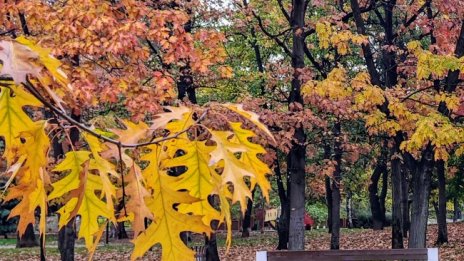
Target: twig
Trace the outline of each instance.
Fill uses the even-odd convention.
[[[414,95],[423,91],[428,90],[435,87],[436,86],[429,86],[421,89],[417,89],[419,90],[414,91],[401,99],[401,102],[403,102],[408,99]]]
[[[127,212],[125,202],[126,194],[125,189],[124,172],[123,174],[124,169],[123,166],[122,153],[121,144],[120,141],[118,145],[119,163],[119,170],[121,175],[122,189],[122,193],[123,193],[122,197],[122,201],[124,212],[124,216],[127,217]]]
[[[160,138],[147,142],[137,143],[131,144],[125,143],[121,143],[120,141],[109,138],[98,133],[86,126],[73,119],[64,112],[57,108],[44,98],[34,87],[28,78],[25,83],[23,83],[27,90],[34,96],[43,104],[47,107],[70,123],[74,125],[80,129],[92,135],[109,143],[120,146],[124,148],[136,148],[160,143],[169,140],[178,138],[182,134],[189,131],[193,125],[191,125],[185,129],[173,135]],[[196,122],[197,124],[206,117],[208,110],[206,110]]]

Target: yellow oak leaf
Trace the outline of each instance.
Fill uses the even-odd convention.
[[[85,239],[86,246],[88,249],[92,249],[93,245],[99,243],[94,241],[94,236],[99,232],[100,228],[98,224],[98,218],[103,217],[111,220],[115,220],[114,215],[114,210],[109,208],[103,201],[98,198],[94,191],[101,191],[103,185],[101,180],[99,176],[91,174],[88,174],[84,182],[85,184],[79,190],[79,196],[82,197],[80,206],[77,212],[81,219],[81,225],[79,231],[78,236]]]
[[[203,223],[209,226],[212,220],[221,220],[219,212],[211,206],[208,200],[208,196],[215,194],[218,183],[220,183],[220,177],[212,166],[209,166],[210,157],[210,153],[214,150],[214,146],[207,146],[205,141],[188,141],[184,139],[180,139],[176,145],[184,151],[183,155],[165,160],[163,166],[166,168],[185,167],[186,171],[177,177],[172,179],[170,187],[175,190],[187,190],[189,195],[202,200],[191,204],[183,204],[179,206],[179,211],[183,213],[191,213],[202,216]]]
[[[41,47],[37,45],[32,41],[22,36],[19,37],[15,38],[16,42],[20,43],[21,45],[26,46],[36,53],[36,57],[41,61],[41,65],[45,66],[49,73],[50,72],[54,79],[54,81],[59,83],[63,86],[71,88],[68,84],[68,79],[66,74],[60,69],[62,63],[57,59],[50,55],[50,50]]]
[[[167,128],[168,123],[172,121],[177,121],[175,120],[193,123],[193,120],[189,121],[186,120],[191,119],[191,116],[192,112],[190,108],[184,106],[178,107],[166,106],[168,107],[164,107],[170,112],[160,113],[156,115],[157,117],[153,122],[150,128],[153,130]],[[184,128],[181,126],[176,128],[172,126],[171,129],[179,129],[181,132],[185,127]]]
[[[268,166],[268,165],[258,158],[258,155],[262,155],[266,153],[265,149],[261,145],[251,142],[250,139],[256,135],[252,131],[241,128],[242,123],[238,122],[230,122],[231,129],[234,133],[234,137],[236,141],[246,148],[246,151],[240,154],[240,161],[242,161],[245,166],[250,166],[253,170],[254,177],[250,177],[251,185],[251,189],[253,189],[256,183],[260,186],[263,195],[269,202],[269,190],[272,188],[266,176],[272,174],[272,172]]]
[[[17,205],[12,209],[8,217],[11,218],[16,216],[20,216],[17,226],[17,230],[20,236],[24,235],[26,229],[29,224],[35,224],[35,211],[30,209],[30,199],[29,195],[35,190],[34,184],[30,183],[22,183],[18,185],[10,188],[8,193],[4,200],[7,202],[13,199],[21,199]]]
[[[246,209],[247,203],[247,198],[251,198],[251,193],[249,188],[245,182],[245,177],[254,177],[251,167],[246,165],[236,157],[235,153],[241,153],[246,152],[246,147],[233,142],[228,138],[234,135],[228,131],[210,131],[213,141],[216,142],[216,148],[210,153],[211,157],[209,164],[211,166],[222,161],[223,165],[223,169],[221,174],[222,180],[222,185],[226,186],[229,185],[233,185],[232,203],[239,202],[243,213]]]
[[[237,113],[250,121],[266,134],[267,134],[270,139],[275,143],[277,142],[269,130],[264,124],[259,121],[259,116],[255,113],[248,111],[244,110],[242,104],[232,104],[228,103],[223,106]]]
[[[73,190],[78,189],[79,185],[79,176],[83,169],[83,164],[89,160],[91,152],[85,151],[71,151],[67,153],[66,152],[64,160],[57,165],[52,171],[70,171],[70,173],[60,180],[52,184],[53,190],[49,195],[49,200],[51,200],[60,197],[69,192]]]
[[[114,177],[119,178],[119,176],[116,171],[114,164],[105,159],[101,157],[99,153],[107,149],[105,145],[98,140],[98,138],[89,134],[85,133],[83,135],[87,142],[89,146],[92,153],[92,157],[89,162],[89,170],[97,170],[100,176],[103,186],[103,193],[101,194],[101,198],[105,197],[109,209],[114,209],[114,205],[113,198],[116,198],[116,189],[107,175],[110,174]],[[116,222],[115,219],[111,221]]]
[[[117,129],[112,129],[111,131],[117,135],[119,136],[119,140],[123,143],[129,143],[131,144],[136,143],[141,140],[147,137],[148,131],[149,133],[149,129],[148,127],[144,122],[134,123],[128,120],[122,120],[122,122],[125,126],[126,128],[125,130]]]
[[[27,131],[32,128],[34,128],[34,123],[23,110],[25,106],[34,106],[38,107],[42,106],[40,102],[27,92],[21,87],[10,84],[10,88],[0,87],[0,136],[4,138],[5,144],[5,151],[3,156],[6,158],[8,164],[11,164],[17,151],[21,145],[20,133]]]
[[[195,252],[184,244],[180,237],[180,233],[189,231],[197,233],[205,233],[209,234],[211,231],[210,227],[203,224],[200,216],[189,215],[180,213],[174,209],[174,204],[184,203],[184,204],[196,202],[198,200],[189,196],[187,192],[183,192],[175,191],[163,185],[159,177],[156,182],[157,188],[154,193],[154,197],[148,203],[154,215],[154,219],[147,229],[132,241],[134,244],[134,249],[130,259],[134,260],[141,256],[155,244],[160,244],[162,249],[162,260],[193,260]]]
[[[140,168],[134,163],[130,168],[128,175],[126,175],[127,184],[125,188],[126,193],[129,198],[126,204],[126,209],[129,214],[133,215],[132,226],[134,233],[135,238],[139,233],[145,229],[144,224],[144,218],[153,219],[153,215],[147,205],[146,201],[151,195],[145,187],[145,182],[144,182]]]

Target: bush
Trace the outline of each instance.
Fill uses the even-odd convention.
[[[327,219],[328,218],[327,207],[324,203],[320,202],[317,202],[313,204],[307,204],[306,206],[306,210],[311,217],[314,221],[316,226],[317,225],[326,225]]]
[[[358,211],[356,214],[355,220],[353,226],[356,228],[372,228],[372,216],[370,212],[368,211]]]

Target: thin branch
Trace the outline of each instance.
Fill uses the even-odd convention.
[[[291,57],[292,57],[292,53],[285,43],[278,38],[282,33],[275,35],[272,34],[266,30],[262,20],[260,16],[259,16],[253,11],[252,10],[253,15],[257,20],[260,28],[265,35],[272,39],[283,49],[285,53]],[[287,32],[289,30],[287,30],[283,32]]]
[[[2,32],[0,32],[0,36],[6,35],[7,34],[14,33],[16,29],[10,29],[10,30]]]
[[[376,9],[375,8],[374,12],[378,18],[380,23],[382,27],[386,27],[386,24],[380,12]]]
[[[282,0],[277,0],[279,6],[283,14],[287,20],[288,21],[289,21],[290,23],[291,19],[289,14],[283,5]]]
[[[119,170],[121,175],[122,189],[122,201],[124,212],[124,216],[127,217],[127,213],[125,201],[126,196],[125,187],[124,175],[123,171],[124,171],[123,165],[122,154],[122,144],[119,142],[117,145],[118,149],[119,161]]]
[[[403,23],[402,27],[404,28],[408,28],[418,17],[423,11],[424,13],[425,8],[430,4],[432,0],[427,0],[418,10],[417,12],[406,21]],[[393,35],[393,39],[394,39],[399,36],[399,33],[397,32]]]
[[[328,77],[327,76],[327,75],[323,70],[323,69],[319,63],[315,60],[311,53],[306,44],[303,45],[304,50],[304,54],[305,53],[307,57],[318,71],[319,71],[324,78]]]
[[[408,99],[414,95],[423,91],[425,91],[431,89],[435,87],[433,84],[432,86],[430,86],[414,91],[401,99],[401,102],[403,102]]]
[[[137,143],[133,144],[121,143],[120,141],[109,138],[98,133],[88,127],[77,121],[73,119],[68,115],[64,112],[57,108],[48,101],[37,91],[28,79],[24,85],[29,92],[34,96],[43,104],[47,107],[70,123],[74,125],[80,129],[92,135],[109,143],[126,148],[136,148],[150,145],[154,144],[158,144],[168,140],[175,139],[184,133],[188,132],[194,125],[191,125],[187,128],[173,135],[160,138],[147,142]],[[203,120],[206,116],[208,110],[205,111],[198,119],[195,123],[198,123]]]
[[[370,1],[369,5],[366,7],[364,7],[360,8],[361,15],[363,13],[364,13],[368,12],[377,8],[376,4],[375,6],[375,1]],[[354,17],[354,12],[351,12],[343,16],[341,20],[344,22],[348,22],[349,19],[353,17]]]

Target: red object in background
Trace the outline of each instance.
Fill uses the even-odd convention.
[[[309,214],[305,212],[304,219],[305,229],[307,230],[312,229],[310,228],[314,225],[314,221]]]

